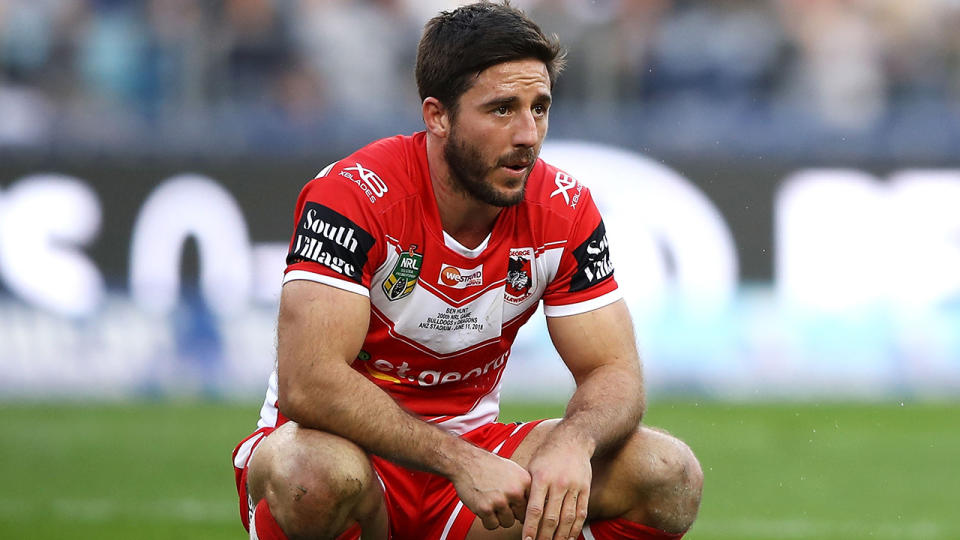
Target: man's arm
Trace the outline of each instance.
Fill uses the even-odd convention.
[[[283,415],[304,427],[321,430],[344,437],[370,452],[405,465],[439,474],[451,479],[465,505],[480,517],[487,528],[508,527],[522,515],[525,491],[529,484],[529,475],[524,469],[510,461],[478,448],[405,412],[392,398],[350,366],[360,350],[368,329],[370,313],[369,299],[361,295],[310,281],[292,281],[283,286],[278,322],[278,373],[280,409]]]
[[[590,458],[615,448],[637,429],[644,411],[645,403],[642,374],[630,316],[624,301],[620,301],[586,313],[564,317],[547,317],[548,329],[554,345],[576,380],[577,388],[568,405],[563,419],[551,432],[531,459],[528,469],[532,478],[531,489],[523,531],[523,538],[545,539],[577,537],[586,518],[592,472]]]

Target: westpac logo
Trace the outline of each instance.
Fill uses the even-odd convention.
[[[437,283],[456,289],[462,289],[472,286],[479,286],[483,284],[483,265],[470,269],[463,269],[443,263],[441,269]]]

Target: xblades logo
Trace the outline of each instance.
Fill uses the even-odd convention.
[[[360,181],[378,198],[382,197],[388,190],[387,186],[379,176],[373,171],[369,169],[365,169],[361,164],[357,162],[354,167],[345,168],[344,171],[355,171],[359,177]]]
[[[579,200],[581,192],[583,188],[581,184],[574,178],[562,172],[558,171],[555,177],[555,184],[558,188],[550,194],[551,198],[557,195],[562,195],[564,199],[565,203],[575,208]],[[568,191],[576,188],[576,192],[571,200]]]

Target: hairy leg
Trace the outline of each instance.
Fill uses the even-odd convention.
[[[686,444],[661,430],[642,426],[616,451],[594,458],[588,521],[621,518],[667,532],[683,532],[691,526],[699,508],[703,478],[699,462]],[[523,441],[510,459],[525,467],[558,420],[548,420],[537,426]],[[472,540],[514,540],[520,537],[521,527],[519,523],[509,530],[488,531],[476,520],[467,537]]]
[[[386,538],[387,518],[382,489],[365,452],[352,442],[328,433],[300,427],[293,422],[288,422],[269,435],[260,443],[249,464],[248,491],[255,504],[265,497],[277,522],[290,539],[305,538],[334,538],[356,522],[360,523],[364,531],[364,538]]]
[[[590,503],[590,519],[604,519],[621,518],[671,533],[685,532],[693,524],[699,509],[703,480],[700,464],[687,445],[665,431],[648,427],[640,427],[617,452],[595,463],[593,487]]]

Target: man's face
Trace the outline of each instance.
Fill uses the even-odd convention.
[[[537,60],[518,60],[495,65],[481,72],[471,88],[460,97],[458,112],[451,120],[449,135],[443,150],[455,187],[484,203],[500,207],[512,206],[522,201],[527,178],[535,163],[547,131],[549,106],[551,101],[549,76],[545,65]]]

